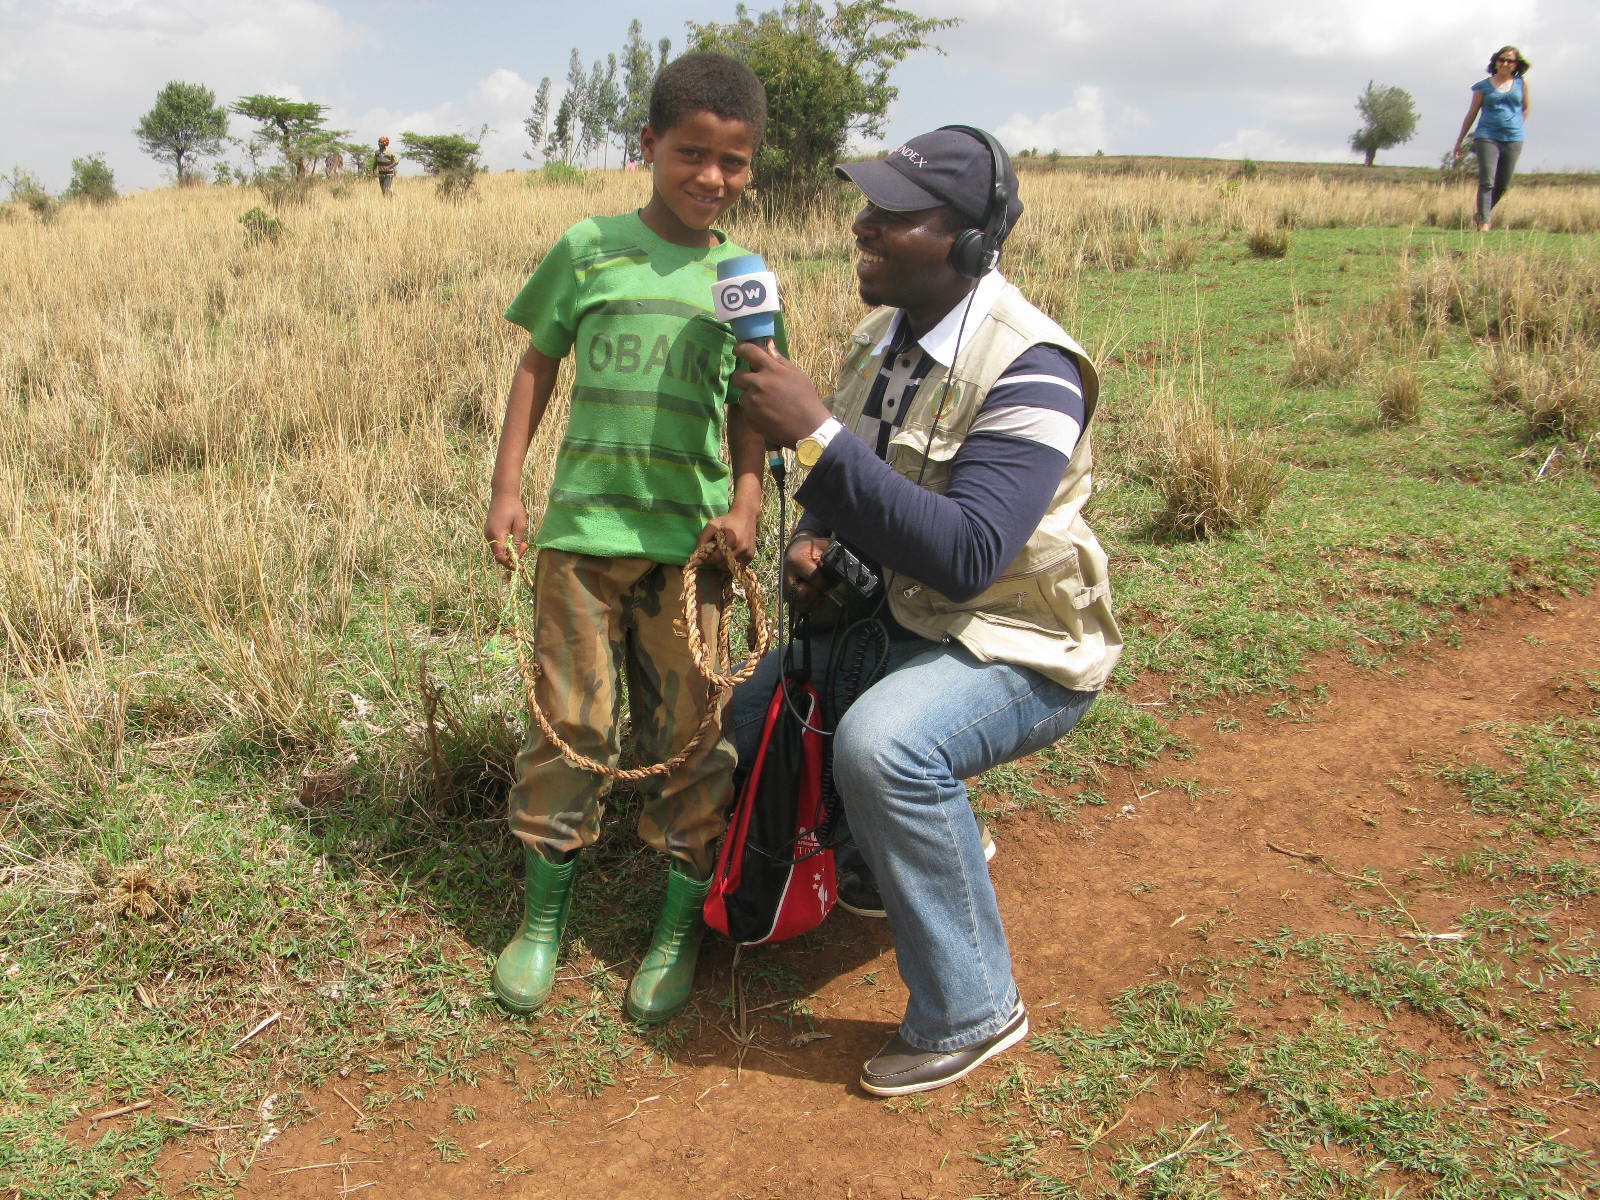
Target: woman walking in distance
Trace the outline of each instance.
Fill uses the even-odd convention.
[[[1525,75],[1531,66],[1517,47],[1508,45],[1495,52],[1487,67],[1488,77],[1474,84],[1469,109],[1454,145],[1454,158],[1460,159],[1463,144],[1476,119],[1477,125],[1473,145],[1478,161],[1479,182],[1476,205],[1476,227],[1479,232],[1489,232],[1491,211],[1509,188],[1517,161],[1523,146],[1525,121],[1529,113],[1530,101]]]
[[[387,198],[390,194],[398,161],[397,156],[390,151],[388,137],[384,136],[379,139],[377,152],[374,157],[374,168],[379,180],[382,195]]]

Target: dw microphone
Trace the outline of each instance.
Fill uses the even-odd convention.
[[[718,279],[714,289],[714,303],[717,318],[729,324],[739,342],[761,342],[770,350],[776,331],[776,316],[781,307],[776,278],[759,254],[745,254],[722,260],[718,265]],[[781,486],[786,470],[781,448],[768,444],[768,466]]]
[[[718,264],[718,280],[715,286],[714,300],[717,319],[729,323],[739,341],[765,341],[774,338],[776,330],[776,315],[781,309],[777,280],[759,254],[746,254],[725,259]]]

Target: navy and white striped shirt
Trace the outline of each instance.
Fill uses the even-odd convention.
[[[1047,511],[1083,428],[1086,412],[1081,375],[1073,356],[1060,346],[1033,346],[1014,361],[991,388],[955,457],[946,491],[938,495],[897,474],[885,462],[889,441],[916,390],[937,363],[948,365],[955,355],[958,331],[967,340],[986,316],[1004,282],[996,271],[980,281],[969,302],[964,300],[931,331],[913,343],[901,313],[886,341],[889,348],[856,428],[835,436],[795,497],[807,509],[799,527],[821,533],[833,532],[887,570],[905,573],[959,602],[982,593],[1019,553]]]

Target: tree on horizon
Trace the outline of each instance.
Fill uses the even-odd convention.
[[[1350,136],[1351,149],[1365,155],[1365,166],[1373,166],[1377,152],[1410,140],[1414,134],[1418,119],[1412,96],[1402,88],[1390,85],[1380,87],[1370,80],[1365,90],[1358,98],[1356,106],[1364,121],[1363,127]]]
[[[220,153],[227,133],[227,111],[216,104],[215,93],[204,85],[171,80],[158,92],[154,105],[140,119],[133,131],[145,152],[160,162],[173,165],[179,186],[189,182],[190,158]]]

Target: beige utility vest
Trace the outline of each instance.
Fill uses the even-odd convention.
[[[1082,348],[1008,282],[985,319],[958,353],[948,392],[945,368],[936,364],[908,404],[902,425],[891,438],[887,462],[900,474],[937,493],[946,491],[952,462],[992,386],[1017,357],[1033,345],[1051,343],[1076,355],[1084,387],[1086,423],[1049,508],[1024,548],[981,596],[959,603],[901,573],[890,574],[890,611],[904,627],[930,640],[957,640],[981,659],[1027,666],[1072,690],[1100,690],[1120,656],[1122,640],[1112,609],[1106,554],[1080,513],[1091,494],[1091,433],[1098,391],[1097,373]],[[839,420],[854,430],[887,350],[880,349],[898,310],[880,307],[854,331],[829,408]]]

